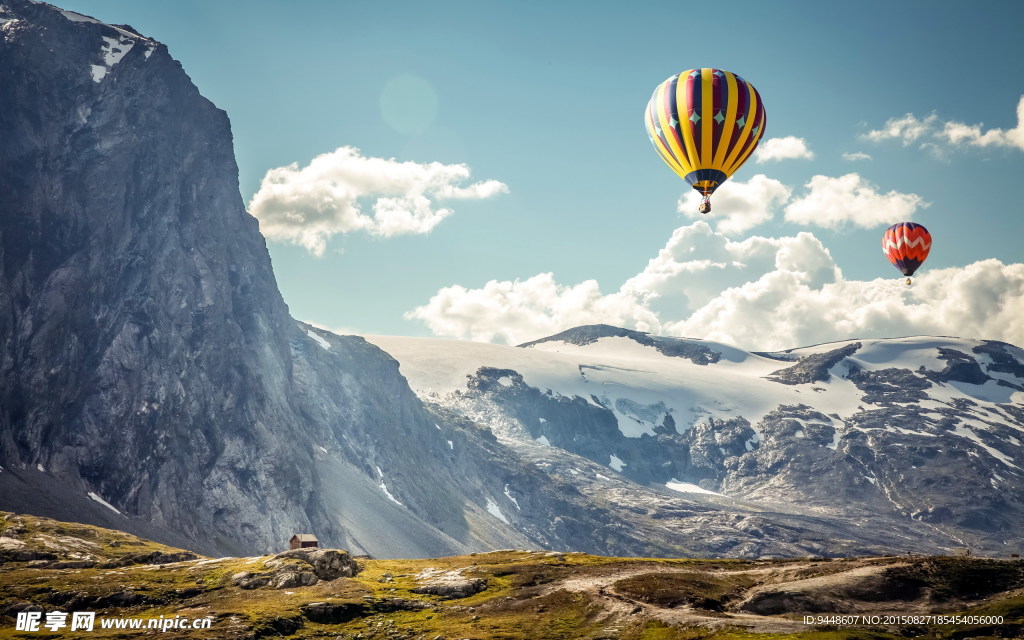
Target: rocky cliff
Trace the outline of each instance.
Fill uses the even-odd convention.
[[[436,482],[418,481],[443,468],[435,458],[450,449],[387,355],[358,338],[333,338],[330,348],[313,330],[292,320],[278,291],[264,240],[241,202],[228,116],[203,97],[165,47],[125,25],[114,26],[29,0],[5,0],[0,10],[0,398],[0,501],[6,506],[136,530],[200,550],[234,552],[277,549],[295,532],[315,532],[328,542],[383,553],[429,554],[460,550],[477,539],[463,530],[460,541],[419,520],[422,515],[449,529],[463,511]],[[380,513],[399,501],[408,506],[382,523]],[[351,540],[352,530],[386,530]],[[510,542],[509,536],[495,535],[488,542]]]

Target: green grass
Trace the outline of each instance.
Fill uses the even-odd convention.
[[[669,616],[689,606],[727,626],[729,610],[753,585],[836,573],[866,564],[907,562],[890,558],[812,562],[805,560],[750,561],[736,560],[610,558],[573,553],[504,551],[431,559],[361,561],[362,570],[356,577],[283,590],[263,588],[243,591],[230,580],[238,572],[263,572],[272,556],[184,562],[162,567],[136,565],[114,568],[56,569],[27,567],[25,562],[0,562],[0,638],[71,636],[14,633],[13,608],[31,602],[48,610],[96,610],[98,614],[151,618],[181,614],[191,617],[216,616],[212,630],[176,631],[172,637],[235,640],[254,637],[352,638],[361,633],[363,640],[414,638],[521,640],[896,640],[900,629],[810,628],[793,633],[754,633],[735,627],[679,626],[684,618]],[[955,640],[974,636],[1024,636],[1024,565],[971,558],[922,558],[888,570],[973,615],[1003,615],[1006,622],[1001,627],[934,626],[917,629],[929,640]],[[54,539],[63,539],[74,553],[88,552],[104,563],[138,553],[178,551],[165,546],[101,528],[0,513],[0,533],[41,549]],[[412,593],[427,568],[487,579],[487,589],[468,598],[455,599]],[[347,605],[357,617],[341,624],[315,623],[303,616],[303,606],[314,601]],[[604,590],[567,590],[560,581],[590,577]],[[381,612],[393,598],[426,603],[423,609]],[[134,593],[135,605],[98,607],[94,604],[124,593]],[[145,633],[96,630],[89,638],[139,638]]]
[[[98,563],[117,562],[129,556],[135,556],[155,552],[168,554],[180,553],[184,550],[164,545],[122,532],[84,524],[66,522],[0,511],[0,536],[11,538],[23,542],[24,550],[51,553],[57,556],[58,561],[80,561],[89,556]]]

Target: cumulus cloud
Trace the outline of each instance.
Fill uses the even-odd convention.
[[[788,136],[781,138],[772,138],[761,142],[753,154],[757,163],[762,163],[787,159],[812,159],[814,155],[807,146],[804,139],[793,136]]]
[[[847,338],[890,337],[908,335],[950,335],[973,338],[996,339],[1024,345],[1024,319],[1018,311],[1024,306],[1024,264],[1005,264],[991,258],[962,267],[923,272],[910,288],[898,280],[880,278],[872,281],[849,281],[841,278],[817,288],[799,280],[794,273],[779,270],[767,273],[757,280],[727,291],[686,319],[666,326],[669,332],[678,335],[696,335],[753,348],[777,349]]]
[[[892,118],[887,121],[882,129],[870,131],[862,136],[869,140],[877,142],[892,139],[900,139],[905,147],[924,136],[934,132],[938,116],[934,113],[921,120],[909,112],[901,117]]]
[[[883,128],[867,132],[862,137],[875,142],[898,138],[906,146],[919,140],[923,140],[920,147],[942,157],[944,151],[937,143],[957,145],[961,144],[980,147],[1000,147],[1024,150],[1024,96],[1021,96],[1016,109],[1017,125],[1011,129],[992,128],[985,131],[983,124],[967,124],[954,121],[940,122],[936,114],[932,114],[920,120],[910,112],[901,117],[888,120]]]
[[[518,344],[574,326],[591,323],[595,317],[611,324],[635,326],[645,330],[653,327],[644,321],[655,317],[635,299],[623,294],[602,295],[596,281],[589,280],[571,287],[556,284],[552,273],[542,273],[523,281],[490,281],[479,289],[470,289],[457,285],[443,288],[425,305],[405,314],[405,318],[422,320],[436,335],[457,337],[486,342],[500,341],[509,344]]]
[[[746,181],[731,181],[713,196],[713,215],[708,217],[698,212],[701,195],[695,191],[685,192],[677,202],[677,211],[691,218],[705,220],[714,224],[716,232],[728,235],[740,234],[772,219],[775,211],[784,206],[785,220],[797,224],[834,228],[851,225],[867,228],[910,219],[916,211],[929,205],[919,195],[894,191],[883,193],[856,172],[837,177],[815,175],[805,186],[806,192],[794,199],[792,190],[781,182],[759,174]]]
[[[842,158],[848,161],[852,161],[871,160],[872,158],[870,155],[862,152],[852,152],[850,153],[843,153]]]
[[[1017,119],[1017,127],[1007,130],[997,129],[982,130],[983,125],[969,125],[957,122],[946,122],[939,136],[954,144],[964,143],[982,147],[995,146],[1016,148],[1024,151],[1024,95],[1018,102],[1016,113]]]
[[[803,232],[793,237],[769,238],[755,235],[737,242],[713,230],[702,221],[675,230],[665,247],[648,264],[645,269],[625,282],[619,292],[642,302],[644,306],[659,313],[659,317],[679,315],[681,311],[694,311],[710,303],[724,291],[756,279],[765,273],[777,270],[799,271],[799,279],[817,285],[834,280],[837,276],[834,263],[827,249],[811,233]]]
[[[1004,264],[994,258],[960,267],[922,271],[910,288],[899,278],[880,278],[869,281],[847,280],[819,239],[809,232],[781,238],[752,237],[736,242],[700,221],[677,229],[657,257],[613,294],[602,294],[596,282],[588,281],[572,286],[558,284],[550,272],[522,281],[491,282],[479,289],[447,287],[406,317],[422,320],[438,335],[486,341],[524,342],[582,324],[605,323],[657,333],[717,340],[752,350],[782,349],[834,340],[925,334],[997,339],[1024,346],[1024,264]]]
[[[749,181],[728,181],[728,187],[715,192],[713,211],[717,232],[728,234],[742,233],[773,218],[773,210],[786,202],[789,198],[791,193],[790,189],[777,180],[771,179],[762,174],[754,175]],[[702,198],[700,194],[693,189],[681,196],[677,204],[677,210],[687,216],[700,219],[704,214],[699,214],[698,207]]]
[[[362,156],[357,148],[341,147],[333,152],[317,156],[306,166],[300,168],[297,163],[269,170],[249,204],[249,210],[260,222],[261,231],[269,239],[301,245],[316,255],[322,255],[329,239],[335,235],[359,231],[386,237],[399,235],[428,233],[454,211],[438,205],[439,200],[484,199],[508,191],[507,185],[495,180],[486,180],[462,186],[469,178],[471,170],[465,165],[423,164]]]
[[[674,318],[685,317],[712,303],[725,292],[772,272],[786,272],[796,281],[816,288],[833,281],[840,275],[827,249],[811,233],[803,232],[794,237],[770,238],[755,236],[737,242],[715,231],[704,221],[677,228],[666,245],[642,272],[631,278],[616,292],[603,295],[596,281],[589,280],[573,286],[557,284],[552,273],[542,273],[523,281],[490,281],[477,290],[457,285],[441,289],[428,303],[407,313],[405,318],[421,320],[437,335],[517,344],[583,324],[604,323],[654,332],[670,330]]]
[[[837,178],[820,175],[813,176],[806,185],[808,192],[785,207],[785,220],[804,225],[815,225],[828,228],[837,228],[848,224],[867,228],[910,219],[917,209],[929,206],[920,196],[892,191],[882,194],[871,184],[854,172]]]

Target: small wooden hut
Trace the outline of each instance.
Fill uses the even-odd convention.
[[[309,548],[318,548],[319,542],[315,535],[309,534],[295,534],[290,539],[290,549]]]

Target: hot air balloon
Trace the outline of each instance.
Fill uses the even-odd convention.
[[[645,113],[645,123],[648,134],[661,158],[681,177],[703,196],[700,212],[710,212],[710,195],[744,163],[754,150],[765,132],[766,114],[759,94],[749,82],[730,72],[711,68],[689,70],[672,76],[655,88]]]
[[[887,229],[882,238],[882,250],[891,263],[907,277],[906,284],[911,284],[910,278],[928,256],[932,242],[931,236],[925,227],[919,224],[911,222],[902,222],[893,225]]]

